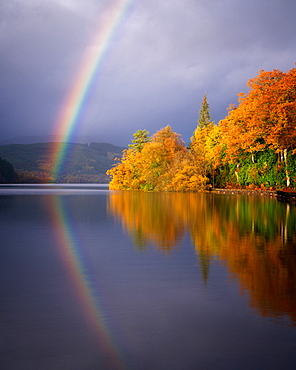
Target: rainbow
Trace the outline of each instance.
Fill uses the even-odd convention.
[[[116,344],[108,327],[102,306],[94,292],[89,281],[86,267],[81,258],[81,249],[78,242],[79,238],[76,237],[73,223],[63,202],[63,197],[55,194],[48,204],[54,229],[54,234],[56,238],[58,247],[58,252],[72,284],[79,304],[84,314],[85,319],[88,324],[90,331],[94,333],[94,337],[109,366],[113,369],[125,369],[126,367],[119,349]]]
[[[98,29],[95,33],[95,37],[91,43],[94,47],[89,48],[85,56],[84,60],[72,87],[69,92],[65,100],[56,122],[54,135],[61,137],[62,141],[54,144],[52,151],[51,166],[51,176],[56,179],[60,171],[67,149],[67,143],[71,139],[71,135],[76,127],[89,91],[91,86],[95,79],[98,69],[102,62],[114,35],[118,29],[123,19],[132,0],[114,0],[112,7],[109,10],[108,16],[104,24],[100,24]]]

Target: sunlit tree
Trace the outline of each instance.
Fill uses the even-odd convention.
[[[149,135],[149,131],[145,130],[139,130],[134,133],[134,139],[132,140],[132,144],[129,144],[128,146],[133,149],[137,151],[141,151],[143,148],[144,144],[151,141],[151,137]]]
[[[255,154],[269,148],[279,153],[279,160],[285,163],[287,186],[290,186],[290,177],[288,171],[288,151],[296,152],[296,67],[286,73],[276,70],[269,72],[261,70],[255,78],[249,80],[248,84],[250,91],[246,94],[239,94],[239,103],[238,107],[231,107],[227,117],[219,122],[222,143],[225,145],[225,160],[232,162],[239,162],[243,156],[251,155],[253,163],[255,160]]]
[[[190,149],[191,153],[194,155],[196,164],[198,168],[199,175],[205,176],[212,177],[215,169],[219,162],[218,159],[219,155],[218,144],[219,144],[218,131],[217,127],[211,119],[209,106],[206,94],[204,94],[199,114],[198,123],[196,128],[191,138]]]

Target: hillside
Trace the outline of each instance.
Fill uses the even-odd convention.
[[[86,144],[69,143],[66,156],[58,178],[56,181],[60,183],[64,182],[68,183],[87,182],[108,182],[109,179],[105,171],[113,166],[115,157],[120,157],[124,148],[107,143],[94,143]],[[0,157],[4,158],[10,162],[14,167],[15,171],[21,173],[28,172],[42,178],[50,177],[49,171],[53,148],[53,143],[36,143],[34,144],[13,144],[0,146]]]

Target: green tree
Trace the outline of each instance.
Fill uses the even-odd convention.
[[[132,141],[133,144],[129,144],[128,146],[133,149],[140,152],[143,148],[144,144],[151,141],[151,139],[149,136],[149,131],[145,130],[139,130],[137,131],[133,134],[134,138]]]
[[[210,110],[206,93],[204,93],[204,96],[201,104],[201,108],[199,112],[198,125],[199,128],[202,129],[206,127],[211,123],[214,123],[211,121]]]

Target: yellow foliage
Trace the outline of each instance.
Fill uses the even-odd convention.
[[[141,151],[130,149],[125,151],[121,160],[117,165],[106,173],[111,176],[110,190],[135,190],[158,191],[197,191],[206,188],[207,179],[199,160],[188,151],[184,143],[179,135],[173,132],[168,125],[153,135],[152,141],[144,144]]]

